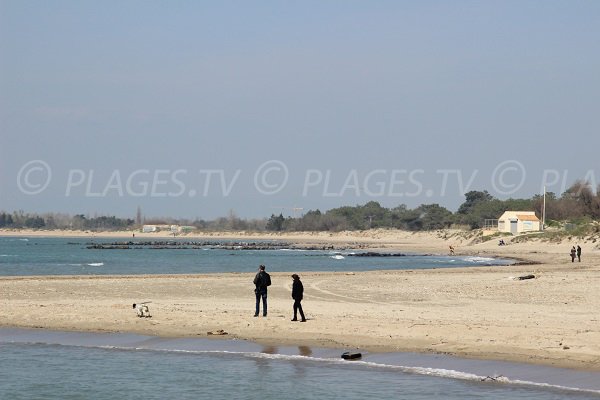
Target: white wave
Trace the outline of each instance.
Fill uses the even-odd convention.
[[[102,266],[105,264],[102,262],[98,263],[89,263],[86,265],[91,266]]]
[[[329,257],[333,259],[338,259],[338,260],[346,258],[344,256],[337,254],[339,255],[334,255]]]
[[[78,264],[67,264],[70,266],[82,266],[84,265],[80,263]]]
[[[495,259],[491,257],[487,257],[471,256],[472,257],[467,257],[466,256],[465,261],[477,263],[485,263],[494,261]]]
[[[408,373],[454,379],[487,383],[496,383],[514,385],[519,385],[579,392],[600,394],[600,390],[589,389],[585,389],[541,382],[537,382],[515,379],[511,379],[502,375],[497,375],[492,377],[454,370],[439,368],[416,367],[397,365],[383,364],[365,361],[348,361],[341,359],[328,359],[294,355],[269,354],[261,353],[223,352],[228,353],[241,354],[245,356],[263,358],[289,360],[296,360],[301,359],[315,361],[323,361],[343,365],[361,365],[373,368],[380,368],[397,370]]]
[[[28,241],[30,240],[26,238],[22,238],[17,240],[24,241]]]
[[[282,360],[304,360],[318,362],[324,362],[341,365],[362,365],[366,367],[397,370],[408,373],[470,381],[486,383],[495,383],[513,385],[519,385],[578,392],[600,394],[600,390],[578,388],[541,382],[537,382],[515,379],[511,379],[502,375],[497,375],[492,377],[454,370],[439,368],[418,367],[384,364],[358,360],[354,361],[349,361],[338,358],[333,359],[327,358],[321,358],[298,355],[270,354],[266,353],[235,351],[211,350],[204,351],[192,350],[168,350],[166,351],[197,353],[227,354],[240,355],[245,357]],[[140,349],[149,350],[146,348],[137,348]]]
[[[0,257],[18,257],[18,255],[6,254],[0,254]]]

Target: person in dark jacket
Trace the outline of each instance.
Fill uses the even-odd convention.
[[[267,287],[271,285],[271,281],[270,276],[265,270],[265,265],[259,265],[259,271],[256,275],[253,281],[255,287],[256,303],[256,307],[254,317],[259,317],[260,303],[262,297],[263,309],[263,317],[267,317]]]
[[[582,250],[580,246],[578,244],[576,250],[577,257],[579,262],[581,262],[581,256]]]
[[[303,285],[297,273],[292,275],[293,280],[292,293],[292,298],[294,299],[294,303],[293,307],[294,315],[292,321],[298,321],[297,316],[297,312],[299,311],[301,318],[301,322],[306,322],[305,316],[301,305],[301,301],[303,298]]]

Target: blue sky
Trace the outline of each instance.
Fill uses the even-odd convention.
[[[545,186],[559,194],[576,179],[586,178],[594,185],[600,184],[600,112],[600,3],[593,1],[444,1],[166,2],[150,1],[102,2],[0,0],[0,209],[133,216],[138,205],[147,216],[215,218],[231,211],[242,217],[262,217],[294,207],[323,210],[375,200],[387,207],[438,203],[455,211],[467,190],[487,190],[498,198],[529,197]]]

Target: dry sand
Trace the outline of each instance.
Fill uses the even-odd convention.
[[[448,245],[454,245],[458,254],[497,255],[534,261],[539,264],[492,267],[399,271],[300,273],[305,289],[304,309],[309,322],[292,322],[291,279],[288,274],[270,271],[273,283],[269,291],[269,316],[254,318],[253,274],[234,273],[205,275],[30,277],[0,277],[0,326],[103,332],[131,332],[162,336],[206,336],[209,331],[225,330],[229,334],[221,337],[252,340],[268,344],[314,345],[341,348],[359,348],[371,351],[410,351],[444,353],[476,358],[518,361],[600,371],[600,250],[597,243],[581,241],[584,261],[571,263],[567,252],[575,242],[547,243],[536,241],[498,246],[496,241],[474,244],[462,233],[449,231],[413,234],[405,232],[377,230],[365,232],[332,234],[263,235],[237,233],[205,235],[203,237],[274,238],[301,243],[330,243],[334,245],[447,253]],[[152,318],[136,318],[131,303],[149,300]],[[511,278],[533,273],[536,279],[516,280]],[[63,236],[77,236],[75,232],[62,232]],[[135,237],[161,237],[154,233]],[[120,237],[131,237],[130,232],[123,232]],[[33,232],[20,232],[30,237]]]

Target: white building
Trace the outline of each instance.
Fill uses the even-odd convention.
[[[157,232],[158,230],[157,226],[153,225],[143,225],[142,232],[146,233]]]
[[[533,232],[540,231],[541,224],[534,211],[505,211],[498,220],[498,232],[506,232],[516,234],[526,232]]]

